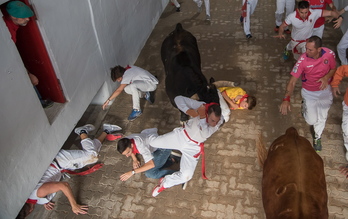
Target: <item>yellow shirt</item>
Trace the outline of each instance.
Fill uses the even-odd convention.
[[[246,93],[242,88],[238,87],[221,87],[219,88],[218,88],[221,93],[225,92],[228,97],[232,100],[236,98],[239,94],[240,95],[244,96]],[[240,103],[240,99],[235,103],[239,105]],[[242,109],[244,108],[239,108]]]

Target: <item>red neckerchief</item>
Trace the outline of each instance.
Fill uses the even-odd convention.
[[[203,105],[205,105],[205,109],[206,121],[208,124],[208,110],[210,106],[215,105],[220,105],[218,103],[212,102],[211,103],[205,104]]]
[[[26,203],[32,204],[36,204],[38,200],[31,199],[27,199]]]
[[[125,68],[125,70],[127,70],[131,68],[128,64]]]
[[[241,104],[243,100],[244,102],[244,98],[245,100],[248,96],[248,94],[245,94],[245,96],[244,94],[240,100],[239,105],[238,103],[238,108],[240,108],[240,104]]]
[[[311,14],[310,10],[308,10],[308,15],[306,19],[304,20],[301,18],[299,12],[297,8],[296,12],[296,16],[294,16],[300,20],[304,21],[308,20],[308,19]]]
[[[135,154],[140,154],[140,153],[137,148],[135,143],[134,139],[130,139],[132,144],[133,144],[132,149],[132,153]]]

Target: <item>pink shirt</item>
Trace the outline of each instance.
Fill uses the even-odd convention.
[[[311,10],[312,9],[322,9],[322,10],[326,9],[326,5],[329,5],[333,3],[332,0],[306,0],[309,2]],[[325,24],[325,19],[324,17],[320,17],[316,22],[314,26],[314,28],[317,28]]]
[[[336,68],[335,53],[331,50],[322,46],[321,56],[317,59],[309,58],[306,53],[302,54],[295,65],[291,73],[291,75],[297,78],[301,76],[302,84],[303,88],[309,91],[319,91],[321,83],[316,81],[325,76],[329,71]],[[331,77],[328,82],[331,83]]]
[[[297,10],[288,15],[284,21],[286,25],[288,25],[292,24],[292,31],[291,35],[292,39],[300,41],[301,40],[305,40],[312,36],[313,32],[314,25],[317,19],[321,17],[322,15],[322,10],[315,10],[309,9],[308,15],[307,19],[303,20],[300,16],[298,11]]]

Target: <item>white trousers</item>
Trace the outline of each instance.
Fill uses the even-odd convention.
[[[56,158],[61,168],[64,169],[72,170],[79,169],[87,165],[95,163],[98,161],[98,154],[102,145],[100,141],[97,139],[91,140],[90,138],[86,138],[86,139],[81,140],[81,143],[83,150],[65,150],[61,149],[57,155]]]
[[[346,50],[348,47],[348,30],[347,30],[341,39],[337,46],[337,50],[339,58],[341,62],[341,65],[347,65],[348,63],[348,61],[346,55]]]
[[[179,150],[182,154],[180,165],[180,170],[170,175],[165,176],[163,183],[164,188],[169,188],[176,185],[182,184],[190,180],[193,175],[198,162],[199,158],[194,158],[194,154],[195,155],[200,152],[200,147],[187,138],[184,132],[183,133],[183,128],[175,128],[172,132],[159,136],[153,140],[149,143],[152,147]]]
[[[205,7],[206,11],[206,15],[209,15],[210,17],[210,0],[204,0]],[[196,6],[201,7],[203,2],[201,1],[203,0],[192,0],[198,5]]]
[[[317,28],[315,28],[314,27],[312,36],[317,36],[321,38],[322,39],[324,28],[325,25],[323,23],[323,25]]]
[[[343,108],[342,121],[342,129],[343,135],[344,145],[347,151],[348,151],[348,107],[343,100],[342,104]]]
[[[132,95],[133,107],[133,109],[140,110],[140,97],[142,96],[142,92],[154,91],[157,87],[157,84],[155,84],[149,81],[134,81],[130,84],[129,84],[124,88],[125,92],[131,95]]]
[[[247,9],[246,16],[243,20],[243,26],[245,35],[251,34],[250,29],[250,18],[251,14],[253,14],[257,5],[258,1],[259,0],[248,0],[247,5]],[[244,4],[246,0],[243,0],[243,6]]]
[[[302,87],[301,94],[303,98],[302,109],[303,115],[306,121],[309,125],[313,125],[315,133],[315,138],[321,138],[322,133],[324,129],[328,114],[328,112],[331,106],[333,101],[333,97],[330,85],[325,90],[315,91],[309,91],[303,88]]]
[[[275,20],[276,26],[280,26],[282,24],[283,20],[284,9],[285,7],[286,11],[285,17],[286,17],[291,13],[294,11],[295,5],[295,0],[278,0],[276,1],[276,5]]]
[[[180,5],[177,0],[171,0],[171,1],[175,6],[175,7],[179,8],[180,6]]]
[[[306,47],[305,49],[306,42],[301,42],[301,43],[291,40],[287,45],[287,47],[286,45],[287,50],[291,50],[293,54],[295,60],[299,60],[298,59],[302,54],[306,52]],[[297,50],[295,53],[295,49]]]

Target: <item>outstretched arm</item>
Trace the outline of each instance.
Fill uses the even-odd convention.
[[[44,183],[37,191],[37,196],[42,198],[50,194],[60,191],[62,191],[64,194],[68,199],[72,208],[72,211],[76,214],[87,214],[88,206],[86,205],[81,205],[77,204],[72,192],[70,185],[66,182],[47,182],[49,183]]]
[[[284,98],[280,107],[280,110],[281,114],[286,115],[288,110],[291,111],[290,106],[290,98],[294,90],[296,82],[297,82],[298,78],[292,76],[289,81],[287,85],[286,92],[284,96]],[[289,98],[288,99],[288,100],[285,99]]]
[[[139,173],[144,172],[155,167],[155,165],[153,161],[154,160],[151,160],[149,161],[139,168],[137,169],[133,169],[134,173]],[[133,177],[133,175],[132,171],[128,171],[130,172],[127,172],[121,175],[120,178],[121,181],[125,181],[131,177],[132,175]]]
[[[124,89],[127,85],[128,84],[120,84],[120,85],[114,92],[105,102],[102,107],[103,109],[104,110],[111,100],[115,99]]]

